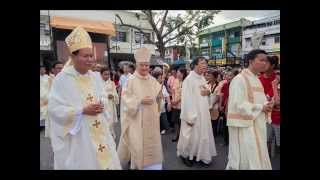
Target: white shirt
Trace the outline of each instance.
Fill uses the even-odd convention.
[[[126,83],[128,79],[132,74],[128,73],[127,75],[124,74],[120,76],[119,84],[121,88],[125,87]]]
[[[161,111],[160,110],[161,113],[166,112],[165,107],[165,98],[169,97],[169,94],[165,86],[163,85],[162,91],[163,97],[162,101],[161,102],[161,109],[160,107]]]

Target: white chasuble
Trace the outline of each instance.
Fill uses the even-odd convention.
[[[90,71],[84,75],[79,74],[74,68],[73,66],[69,66],[57,75],[53,83],[49,98],[48,112],[51,125],[51,137],[54,156],[54,169],[95,169],[99,170],[112,169],[121,169],[120,163],[116,151],[116,146],[107,126],[107,113],[102,113],[95,116],[91,116],[82,114],[83,108],[88,104],[99,101],[105,104],[105,97],[101,80],[99,79]]]

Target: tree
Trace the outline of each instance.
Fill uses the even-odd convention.
[[[215,10],[186,10],[184,15],[178,13],[175,17],[173,16],[168,16],[169,10],[159,11],[146,10],[142,10],[142,13],[146,16],[146,20],[148,21],[152,28],[155,33],[157,41],[155,42],[148,37],[147,38],[149,42],[156,45],[160,53],[160,57],[164,58],[165,54],[165,46],[170,42],[174,41],[178,44],[181,43],[186,45],[188,42],[192,47],[195,39],[200,30],[209,25],[213,23],[213,19],[216,14],[221,11]],[[146,33],[139,27],[125,23],[123,21],[121,17],[117,13],[116,16],[120,21],[120,26],[125,26],[133,28],[138,30],[142,34]],[[138,21],[141,17],[137,12],[136,17]]]

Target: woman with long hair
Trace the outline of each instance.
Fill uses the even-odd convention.
[[[177,78],[175,79],[172,91],[172,103],[171,101],[172,107],[172,122],[177,126],[176,135],[176,136],[173,140],[172,138],[172,142],[174,142],[178,141],[180,132],[180,127],[181,119],[180,121],[181,105],[181,101],[182,83],[184,79],[185,79],[187,75],[187,70],[184,68],[182,67],[177,70]]]

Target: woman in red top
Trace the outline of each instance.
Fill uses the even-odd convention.
[[[273,110],[271,116],[272,121],[271,128],[271,133],[270,137],[271,139],[271,143],[273,146],[271,146],[271,153],[272,157],[275,153],[274,150],[278,150],[276,151],[280,152],[280,110],[280,71],[276,71],[276,77],[274,81],[272,82],[272,86],[274,94],[273,98],[274,102],[274,105]],[[275,146],[276,144],[276,149],[274,149],[274,144]]]
[[[271,125],[267,124],[268,135],[268,145],[270,152],[271,157],[275,156],[274,155],[274,149],[272,145],[275,143],[279,146],[280,146],[280,95],[279,91],[277,87],[280,82],[280,71],[275,70],[278,66],[279,61],[277,56],[268,56],[268,62],[267,69],[265,73],[261,74],[259,78],[264,88],[264,91],[269,101],[273,99],[275,104],[272,112],[271,115],[272,124]]]
[[[268,61],[267,70],[259,76],[259,78],[264,88],[264,90],[265,94],[271,98],[273,97],[272,82],[273,81],[274,81],[276,76],[274,70],[278,65],[278,63],[277,56],[268,56]]]
[[[227,71],[226,79],[227,81],[223,86],[221,90],[219,101],[219,110],[222,115],[223,119],[223,130],[225,145],[228,145],[229,143],[229,138],[227,122],[226,116],[227,112],[227,107],[229,92],[229,87],[230,83],[235,76],[239,73],[238,70],[234,69],[228,72]]]

